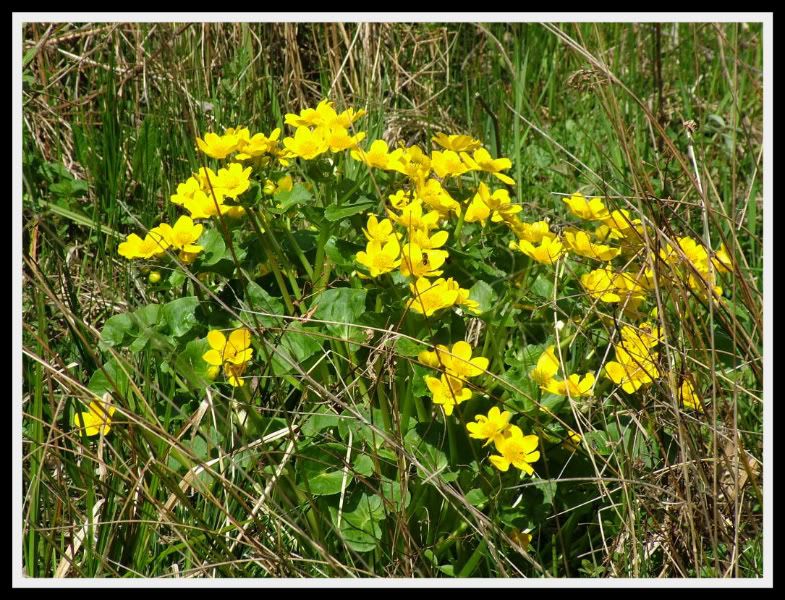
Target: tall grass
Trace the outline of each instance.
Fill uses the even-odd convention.
[[[762,575],[762,78],[761,24],[315,24],[153,24],[30,24],[25,27],[23,100],[24,106],[24,570],[31,577],[502,576],[758,577]],[[471,133],[513,160],[517,199],[529,215],[559,223],[558,196],[579,190],[604,196],[656,227],[653,250],[683,234],[704,240],[712,249],[724,242],[735,264],[728,304],[686,309],[679,317],[682,336],[667,343],[669,364],[686,366],[711,382],[704,421],[678,410],[666,381],[635,402],[617,393],[573,415],[589,434],[595,422],[619,434],[607,453],[584,452],[574,459],[591,466],[592,478],[545,472],[560,488],[525,554],[502,525],[503,507],[467,493],[482,486],[404,448],[397,403],[410,396],[410,383],[395,375],[395,365],[408,361],[381,334],[370,337],[367,365],[339,336],[326,341],[319,365],[306,374],[260,378],[252,390],[260,418],[251,435],[241,440],[224,413],[232,410],[231,400],[210,395],[194,401],[174,376],[161,377],[146,350],[132,358],[97,348],[101,327],[110,316],[158,299],[115,253],[121,234],[177,217],[168,198],[198,163],[195,135],[239,124],[268,132],[291,113],[328,96],[341,106],[364,106],[369,111],[368,137],[425,144],[436,131]],[[357,449],[335,434],[349,420],[368,421],[370,459],[413,494],[408,508],[385,503],[381,545],[370,553],[356,552],[337,537],[331,516],[296,479],[302,433],[321,439],[327,458],[354,468]],[[99,446],[85,443],[66,418],[77,398],[87,398],[86,383],[112,357],[118,369],[108,375],[132,387],[125,425]],[[582,316],[563,312],[544,290],[531,289],[516,301],[534,309],[529,320],[485,332],[486,351],[501,368],[507,348],[538,342],[555,317],[568,322]],[[305,314],[307,296],[267,329],[272,349],[293,317]],[[314,397],[337,409],[314,421]],[[364,398],[387,413],[358,410]],[[374,181],[365,179],[362,189],[374,198]],[[674,431],[666,449],[659,435]],[[225,293],[226,310],[237,310]],[[450,430],[424,434],[450,437]],[[212,421],[212,435],[200,433]]]

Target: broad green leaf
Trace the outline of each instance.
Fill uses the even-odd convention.
[[[297,478],[303,488],[306,481],[308,488],[313,495],[330,495],[340,493],[342,487],[344,475],[344,460],[346,453],[346,447],[337,443],[327,443],[310,446],[299,451],[297,459]],[[348,469],[346,476],[346,486],[353,480],[352,470]]]
[[[129,313],[123,313],[109,318],[105,323],[101,333],[101,342],[104,347],[112,347],[123,346],[125,338],[129,335],[133,325],[133,321]]]
[[[162,316],[168,327],[171,334],[176,337],[180,337],[186,334],[197,324],[195,313],[200,301],[194,295],[173,300],[162,307]]]
[[[271,296],[267,291],[255,282],[251,282],[247,284],[246,293],[246,303],[250,311],[266,313],[269,315],[285,315],[283,302],[278,298]],[[257,314],[248,316],[251,320],[256,319],[263,325],[269,327],[283,327],[287,321],[280,317]]]
[[[470,289],[469,298],[478,302],[481,315],[494,308],[497,296],[492,287],[484,281],[478,280]]]
[[[366,289],[334,288],[325,291],[313,302],[318,306],[313,317],[317,319],[350,324],[359,324],[360,317],[365,311]],[[325,329],[332,334],[347,339],[356,339],[364,335],[361,328],[335,324],[327,324]]]
[[[328,221],[333,222],[373,209],[377,203],[371,201],[366,198],[361,198],[357,203],[340,206],[331,205],[325,209],[325,217]]]
[[[273,373],[279,376],[289,372],[292,368],[291,363],[300,364],[322,349],[323,338],[319,335],[315,335],[316,331],[310,328],[303,327],[300,323],[294,323],[289,326],[276,345],[272,359]]]
[[[277,205],[275,208],[270,209],[271,212],[280,213],[286,212],[290,208],[296,205],[307,203],[313,199],[312,195],[301,183],[295,183],[291,191],[282,191],[274,195],[274,199]]]
[[[177,373],[186,383],[189,388],[198,390],[206,387],[212,382],[208,376],[209,365],[201,358],[210,348],[206,339],[197,339],[187,343],[184,350],[177,355],[174,366]]]
[[[351,511],[344,511],[342,518],[340,530],[342,537],[349,547],[358,552],[370,552],[382,541],[382,531],[380,524],[385,515],[381,499],[377,496],[362,494],[356,504]]]

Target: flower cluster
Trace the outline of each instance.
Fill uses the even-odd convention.
[[[493,443],[498,454],[489,456],[491,463],[501,471],[507,471],[511,465],[530,475],[534,473],[531,464],[539,459],[540,453],[537,449],[539,444],[539,439],[537,435],[524,435],[522,431],[517,425],[510,425],[511,413],[507,411],[501,411],[496,407],[492,407],[486,415],[479,414],[475,416],[475,421],[466,425],[471,437],[475,439],[486,440],[485,445]]]
[[[355,148],[365,137],[365,132],[359,132],[353,136],[349,130],[355,122],[367,112],[363,109],[355,112],[352,107],[339,114],[333,107],[333,103],[325,99],[320,102],[316,108],[306,108],[299,115],[291,113],[285,115],[285,123],[295,128],[294,136],[283,138],[283,144],[291,157],[295,156],[307,160],[312,160],[329,151],[334,153]]]
[[[418,357],[423,364],[443,372],[440,378],[425,375],[425,382],[432,395],[434,404],[441,405],[446,415],[451,415],[455,406],[471,398],[473,392],[463,385],[468,378],[481,375],[488,368],[489,360],[484,357],[472,357],[472,348],[466,341],[458,341],[449,349],[443,345],[437,345],[434,351],[425,351],[420,353]]]
[[[241,378],[252,357],[253,351],[250,347],[251,335],[249,329],[241,328],[230,332],[228,339],[220,330],[211,330],[208,334],[207,338],[210,348],[201,358],[212,367],[211,376],[217,375],[218,370],[222,367],[229,383],[235,387],[245,385]]]
[[[203,247],[196,244],[203,232],[203,225],[194,223],[192,219],[187,216],[181,216],[173,226],[163,222],[149,231],[143,240],[137,234],[130,234],[125,241],[120,243],[118,247],[118,253],[122,256],[129,259],[147,259],[162,256],[168,249],[179,250],[179,259],[186,263],[192,262],[198,253],[202,251]]]

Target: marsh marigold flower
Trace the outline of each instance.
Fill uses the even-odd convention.
[[[581,192],[577,192],[570,197],[561,199],[566,203],[573,214],[581,219],[599,221],[609,218],[610,214],[607,208],[599,197],[594,197],[588,200]]]
[[[472,395],[471,389],[465,388],[460,380],[447,376],[443,375],[439,378],[425,376],[425,382],[432,395],[433,404],[441,405],[447,417],[451,415],[455,406],[470,399]]]
[[[426,316],[430,316],[438,311],[455,305],[459,295],[459,286],[449,284],[446,279],[440,278],[432,282],[424,277],[417,280],[414,284],[410,284],[412,297],[407,304],[407,308],[413,311]]]
[[[543,264],[552,265],[556,263],[566,252],[565,248],[558,238],[552,238],[544,237],[538,246],[524,239],[520,239],[516,242],[511,241],[509,245],[511,249],[519,250],[534,260]]]
[[[484,446],[501,439],[509,426],[509,422],[512,415],[509,411],[501,411],[496,407],[492,407],[486,416],[481,414],[475,415],[475,422],[466,424],[467,429],[470,433],[470,437],[475,439],[486,440]]]
[[[499,454],[490,456],[491,463],[501,471],[506,472],[511,465],[532,476],[533,470],[530,464],[539,460],[540,453],[537,449],[539,444],[539,438],[535,435],[524,436],[522,430],[515,425],[511,425],[503,435],[494,443]]]
[[[361,251],[356,254],[356,261],[369,269],[370,277],[376,277],[380,275],[394,270],[401,265],[400,252],[400,244],[395,236],[391,236],[384,244],[377,240],[372,240],[368,242],[365,251]]]
[[[210,349],[202,357],[209,365],[217,367],[223,366],[229,382],[234,387],[241,386],[245,383],[239,378],[248,362],[252,359],[253,350],[250,346],[251,340],[251,332],[244,327],[231,332],[228,338],[219,330],[211,330],[208,334],[207,339]]]
[[[105,435],[109,433],[111,429],[111,419],[116,409],[109,401],[111,397],[107,394],[102,398],[97,398],[90,403],[87,411],[76,413],[73,418],[73,426],[84,430],[84,434],[89,437],[101,434]]]
[[[472,170],[478,170],[487,172],[492,174],[504,183],[511,185],[515,184],[514,179],[500,172],[511,168],[512,164],[510,158],[503,158],[493,159],[488,151],[482,147],[473,152],[471,156],[466,152],[461,152],[461,157],[467,166]]]
[[[458,152],[469,152],[481,148],[483,142],[466,135],[450,135],[440,132],[433,137],[432,141],[447,150]]]

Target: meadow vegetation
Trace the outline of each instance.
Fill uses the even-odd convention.
[[[23,259],[24,571],[31,577],[762,577],[762,33],[760,24],[304,24],[148,24],[27,24],[23,51]]]

